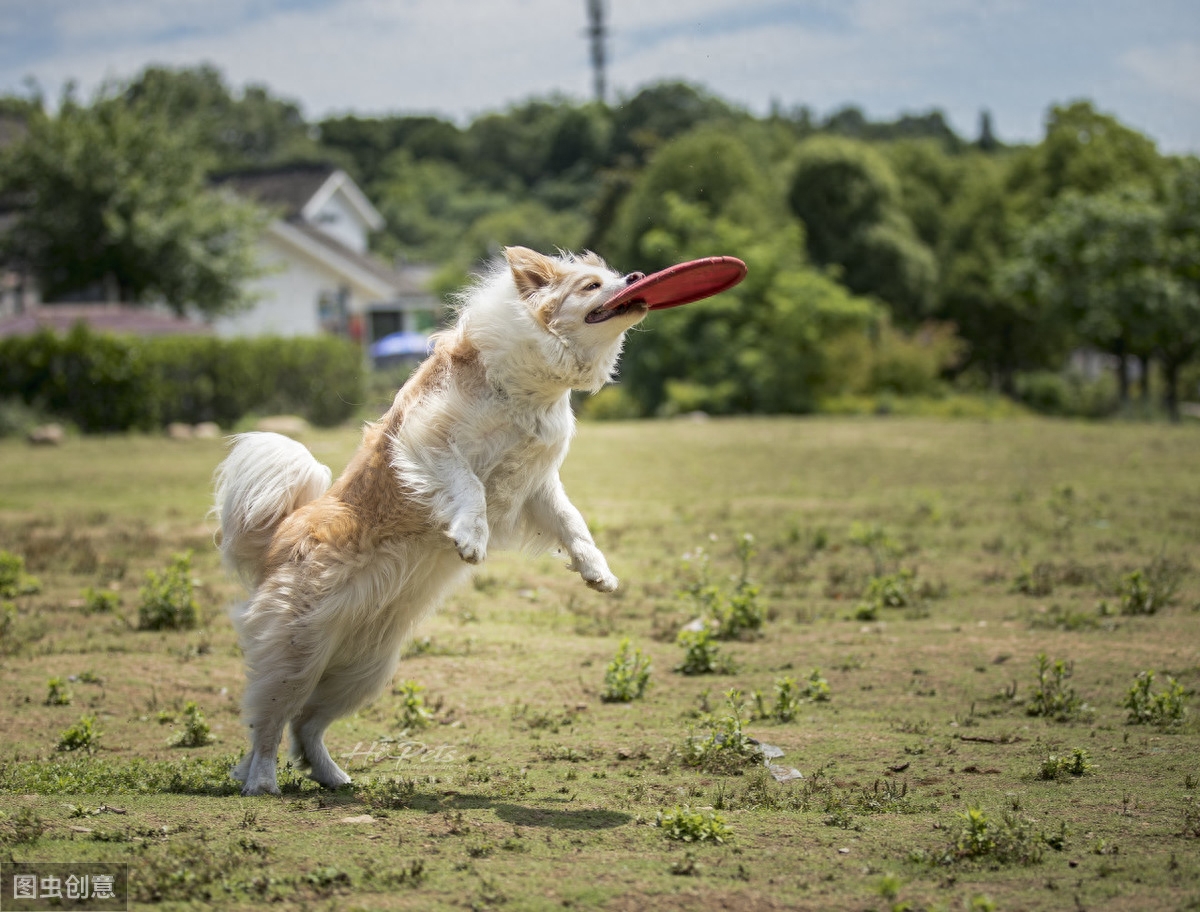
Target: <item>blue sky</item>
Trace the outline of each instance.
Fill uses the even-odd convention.
[[[684,78],[762,114],[775,102],[786,108],[805,103],[821,115],[853,102],[878,119],[940,107],[960,134],[975,136],[980,109],[990,108],[996,130],[1005,141],[1037,141],[1049,106],[1084,97],[1150,136],[1167,152],[1200,152],[1200,5],[1191,0],[866,0],[608,0],[610,81],[614,97],[665,78]],[[216,64],[235,88],[255,81],[300,104],[311,119],[334,113],[433,112],[459,120],[552,92],[583,100],[591,90],[583,0],[0,0],[0,91],[20,92],[30,76],[53,98],[68,79],[88,93],[105,78],[128,78],[148,64]]]

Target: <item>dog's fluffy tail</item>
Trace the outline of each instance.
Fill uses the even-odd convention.
[[[273,433],[253,432],[234,436],[229,454],[216,470],[214,510],[220,522],[220,547],[223,563],[252,590],[261,580],[263,558],[276,528],[283,519],[303,505],[321,496],[331,486],[331,470],[316,460],[305,446],[287,437]]]

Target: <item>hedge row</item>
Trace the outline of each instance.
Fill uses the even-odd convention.
[[[168,423],[212,421],[229,428],[246,414],[292,413],[302,415],[316,425],[331,426],[349,418],[363,399],[364,367],[361,351],[354,343],[332,337],[228,339],[189,336],[142,338],[96,334],[80,324],[64,336],[45,330],[32,335],[0,340],[0,399],[13,398],[78,426],[84,433],[160,428]]]

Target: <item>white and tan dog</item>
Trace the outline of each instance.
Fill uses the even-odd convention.
[[[293,753],[317,782],[332,789],[351,781],[330,756],[322,738],[330,723],[376,697],[393,677],[402,644],[445,594],[494,548],[565,548],[573,569],[594,589],[610,593],[619,585],[558,477],[575,425],[568,398],[572,389],[597,390],[612,378],[627,330],[647,314],[643,304],[606,307],[606,302],[641,274],[620,277],[594,255],[547,257],[527,249],[510,247],[488,276],[463,296],[457,324],[438,336],[435,349],[404,386],[380,421],[368,425],[356,455],[336,483],[304,446],[277,434],[239,434],[217,472],[216,501],[223,560],[245,583],[250,597],[232,612],[248,670],[244,712],[252,748],[232,772],[246,795],[277,794],[277,755],[284,727],[290,724]]]

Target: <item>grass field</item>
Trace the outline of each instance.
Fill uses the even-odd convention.
[[[623,586],[613,597],[590,592],[555,556],[495,555],[422,631],[385,697],[330,729],[328,744],[356,782],[332,793],[287,770],[281,798],[243,799],[225,773],[244,745],[237,712],[243,671],[225,609],[237,592],[219,570],[205,513],[221,442],[145,438],[72,440],[58,450],[0,443],[0,548],[20,556],[37,582],[15,580],[0,625],[0,854],[4,861],[128,861],[133,905],[353,909],[1200,909],[1200,735],[1195,694],[1200,678],[1200,428],[1131,424],[816,419],[584,424],[563,475]],[[190,549],[201,619],[193,630],[138,630],[145,574]],[[644,698],[604,702],[606,668],[625,637],[653,663]],[[693,666],[713,662],[721,673],[683,674],[679,629],[701,615],[717,619],[728,637],[692,648]],[[321,459],[340,470],[358,440],[350,430],[314,434],[306,441]],[[783,750],[776,763],[803,776],[777,783],[746,735]],[[193,700],[216,741],[193,748],[168,744],[188,734],[204,742]],[[1149,688],[1127,705],[1139,672],[1155,672]]]

